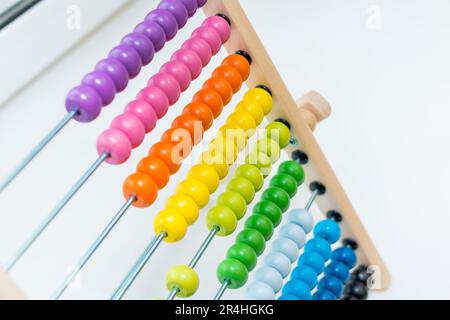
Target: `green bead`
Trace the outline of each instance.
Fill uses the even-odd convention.
[[[305,178],[305,173],[301,165],[296,162],[292,160],[288,161],[286,161],[282,163],[279,167],[278,172],[281,173],[287,174],[294,178],[297,182],[298,185],[300,185],[304,182]]]
[[[199,284],[199,278],[196,272],[191,268],[187,266],[181,265],[171,268],[166,275],[166,286],[169,291],[171,291],[176,288],[178,291],[177,296],[184,298],[190,297],[195,294],[198,288]]]
[[[256,265],[257,263],[257,256],[255,251],[249,245],[242,243],[236,243],[231,246],[227,252],[226,258],[235,259],[243,263],[246,267],[248,271],[252,271]]]
[[[259,231],[252,229],[243,229],[237,236],[235,240],[235,242],[249,245],[256,253],[258,256],[262,254],[264,252],[266,244],[263,236]]]
[[[219,265],[216,272],[217,278],[222,285],[226,281],[230,282],[228,288],[232,289],[236,289],[240,288],[245,285],[248,279],[248,271],[243,263],[235,259],[229,259],[229,258],[222,261]]]
[[[266,200],[261,200],[254,206],[253,210],[253,214],[260,214],[266,216],[271,221],[274,226],[278,226],[280,223],[282,219],[282,212],[280,208],[274,203],[270,201]]]
[[[257,166],[249,164],[245,164],[238,167],[235,174],[236,177],[241,177],[246,179],[250,181],[253,185],[256,191],[259,191],[262,187],[264,183],[264,178],[261,173],[260,169]]]
[[[252,214],[247,220],[245,223],[245,228],[249,229],[253,229],[258,231],[262,234],[266,241],[270,239],[273,234],[274,227],[270,219],[263,215],[259,214]]]
[[[268,187],[263,193],[261,199],[263,200],[267,200],[273,202],[284,212],[289,208],[290,204],[290,198],[288,193],[282,189],[281,189],[277,187]]]
[[[234,191],[226,191],[221,194],[217,200],[217,205],[224,206],[229,208],[233,211],[239,221],[245,214],[247,209],[247,205],[245,199],[238,193]]]
[[[277,142],[267,137],[265,137],[257,141],[257,150],[269,156],[270,159],[272,164],[278,161],[281,152],[280,147]]]
[[[226,190],[229,191],[234,191],[238,193],[243,196],[247,204],[251,203],[253,201],[255,194],[255,189],[250,181],[244,178],[238,177],[236,177],[231,180],[228,184]]]
[[[290,131],[288,127],[284,124],[276,121],[271,123],[266,127],[267,136],[271,139],[279,143],[280,148],[285,148],[289,144],[291,137]]]
[[[219,228],[217,235],[222,236],[227,236],[234,232],[237,226],[237,219],[234,213],[230,208],[223,206],[215,206],[209,210],[206,219],[208,229],[211,230],[215,227]]]
[[[271,179],[270,184],[271,187],[277,187],[282,189],[288,193],[291,198],[294,197],[297,192],[298,188],[297,182],[294,178],[289,175],[282,173],[278,173]]]
[[[261,174],[265,177],[266,177],[270,174],[272,165],[270,157],[266,154],[262,152],[258,152],[257,150],[253,150],[246,158],[246,159],[245,163],[249,164],[254,165],[260,169]]]

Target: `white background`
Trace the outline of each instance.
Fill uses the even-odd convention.
[[[450,48],[448,41],[450,34],[450,2],[443,0],[353,0],[341,1],[331,0],[271,1],[243,0],[243,5],[293,95],[299,96],[311,88],[317,90],[329,100],[333,108],[333,116],[318,127],[316,136],[329,159],[392,274],[392,285],[386,292],[372,294],[372,298],[393,299],[424,298],[450,298],[448,245],[450,241],[448,188],[450,153],[448,149],[449,131]],[[222,51],[165,118],[126,164],[119,167],[104,165],[69,205],[11,274],[32,298],[47,298],[122,203],[121,183],[148,149],[223,57]],[[123,107],[145,84],[147,80],[180,44],[180,39],[171,42],[114,103],[106,109],[95,123],[87,125],[72,123],[0,198],[0,261],[6,262],[23,239],[53,207],[73,182],[95,158],[95,138]],[[136,0],[24,88],[0,108],[0,175],[4,176],[50,127],[64,115],[63,104],[65,93],[139,21],[155,6],[156,1]],[[153,235],[152,218],[190,166],[186,165],[161,194],[157,203],[151,209],[131,209],[82,273],[80,285],[67,292],[66,298],[107,299]],[[127,298],[152,299],[165,298],[164,277],[167,268],[175,264],[187,263],[206,233],[203,214],[183,242],[163,245],[129,292]],[[211,298],[218,286],[213,272],[234,237],[217,239],[198,268],[202,281],[197,298]],[[178,36],[183,40],[204,17],[199,13]],[[243,289],[226,294],[225,298],[241,298]],[[305,204],[307,193],[294,200],[299,205]],[[0,70],[0,78],[11,77]],[[38,46],[40,39],[28,39]],[[215,128],[226,119],[223,115]],[[33,60],[33,51],[26,57]],[[66,15],[56,11],[55,16]],[[240,99],[238,95],[231,105]]]

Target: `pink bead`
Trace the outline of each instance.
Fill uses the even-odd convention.
[[[145,126],[141,123],[140,119],[132,114],[128,113],[124,113],[116,117],[112,122],[110,128],[119,130],[126,134],[130,141],[133,148],[137,147],[143,142],[145,135]]]
[[[202,62],[200,58],[194,50],[183,48],[178,50],[172,55],[171,60],[172,61],[178,61],[184,63],[189,69],[191,73],[192,80],[194,80],[201,74],[202,68]]]
[[[182,48],[185,48],[190,49],[196,52],[202,61],[202,64],[204,68],[210,61],[212,57],[212,52],[211,48],[207,42],[201,38],[199,37],[193,37],[187,40],[186,40],[182,46]]]
[[[161,119],[167,112],[170,105],[169,100],[167,96],[161,88],[155,87],[147,87],[139,92],[138,97],[137,95],[138,100],[142,99],[148,103],[154,110],[158,118]]]
[[[155,127],[158,119],[156,113],[149,103],[143,100],[134,100],[127,105],[124,111],[126,113],[132,114],[139,118],[145,129],[146,134],[147,133],[153,130]]]
[[[160,70],[161,73],[166,73],[170,74],[176,78],[180,87],[183,92],[188,89],[189,86],[192,80],[191,73],[189,69],[184,63],[177,61],[169,61],[162,66]]]
[[[230,38],[231,32],[231,28],[227,21],[223,18],[219,16],[211,16],[206,19],[202,24],[202,26],[212,27],[212,28],[218,32],[221,38],[222,43],[225,43]]]
[[[154,86],[159,88],[163,90],[169,100],[170,105],[175,104],[179,98],[181,93],[181,89],[176,78],[168,73],[158,73],[149,79],[148,86]]]
[[[221,38],[219,34],[214,28],[206,26],[202,26],[196,29],[195,29],[191,36],[191,37],[195,37],[197,36],[207,41],[211,48],[213,55],[217,54],[220,51],[222,43]]]
[[[131,155],[132,147],[131,143],[128,137],[121,131],[117,129],[108,129],[101,134],[97,140],[97,151],[99,155],[103,154],[105,152],[109,152],[109,157],[105,161],[110,164],[114,164],[115,165],[124,163]]]

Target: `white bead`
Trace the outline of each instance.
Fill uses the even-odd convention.
[[[247,287],[246,292],[246,298],[250,300],[275,300],[275,294],[272,289],[269,285],[263,282],[258,281],[254,281],[256,282],[253,282]]]
[[[294,241],[284,237],[281,237],[273,242],[272,247],[272,251],[277,251],[282,253],[289,258],[290,262],[293,263],[297,258],[299,254],[299,250],[295,242]]]
[[[272,267],[264,266],[258,270],[255,275],[255,279],[258,281],[268,284],[273,290],[276,293],[280,291],[283,285],[283,278],[279,272],[275,269]]]
[[[297,245],[298,249],[302,249],[306,242],[306,234],[303,228],[298,225],[294,223],[290,222],[282,226],[279,233],[282,237],[288,238],[294,241]]]
[[[280,252],[270,252],[269,254],[264,257],[263,264],[265,266],[273,267],[275,269],[281,274],[283,278],[285,278],[289,275],[291,268],[291,263],[288,257]]]
[[[308,211],[304,209],[299,208],[297,209],[292,210],[288,213],[287,220],[290,222],[292,222],[298,225],[303,228],[306,234],[308,234],[313,229],[314,225],[314,221],[312,216]]]

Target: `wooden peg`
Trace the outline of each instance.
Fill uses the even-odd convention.
[[[314,131],[317,124],[330,116],[331,112],[331,106],[324,97],[315,91],[310,91],[302,97],[296,101],[297,107],[298,105],[300,115],[301,115],[312,131]]]
[[[22,291],[13,281],[7,273],[1,268],[0,269],[0,300],[21,300],[26,299],[26,297]]]

